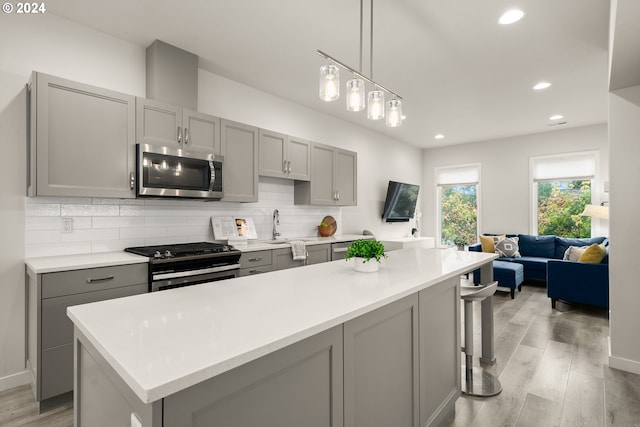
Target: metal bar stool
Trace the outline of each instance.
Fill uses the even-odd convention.
[[[465,365],[463,368],[464,373],[462,376],[462,393],[468,395],[482,397],[488,397],[496,395],[502,391],[502,387],[497,377],[481,368],[473,368],[473,301],[481,301],[491,296],[495,293],[498,282],[496,281],[484,286],[461,286],[461,297],[464,302],[464,310],[465,334],[464,341]]]

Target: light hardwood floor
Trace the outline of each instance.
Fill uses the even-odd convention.
[[[607,310],[557,303],[556,310],[552,310],[544,286],[526,283],[513,301],[505,292],[497,292],[494,298],[495,344],[497,363],[488,369],[500,377],[504,389],[500,395],[487,399],[461,397],[456,404],[456,416],[448,426],[596,426],[640,426],[640,377],[607,367],[608,337]],[[70,404],[39,416],[29,387],[24,386],[0,393],[0,426],[37,426],[60,427],[73,425],[73,411]],[[475,304],[475,354],[480,355],[480,327],[479,304]],[[473,362],[478,363],[476,355]]]
[[[497,397],[485,398],[460,397],[456,405],[456,416],[448,426],[622,426],[627,427],[640,426],[640,376],[608,368],[608,310],[559,302],[553,310],[543,285],[527,282],[511,301],[508,293],[498,291],[494,297],[494,320],[496,364],[486,368],[500,379],[504,390]],[[474,354],[481,354],[479,303],[474,305]],[[479,366],[478,358],[474,355],[474,366]]]

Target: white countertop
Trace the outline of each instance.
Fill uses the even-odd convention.
[[[116,252],[109,252],[86,254],[82,254],[55,256],[37,257],[25,259],[25,263],[32,273],[37,274],[81,269],[148,262],[149,258],[122,251]],[[354,234],[345,234],[327,237],[311,237],[289,238],[277,243],[268,243],[264,241],[251,241],[246,244],[242,244],[234,245],[234,247],[242,252],[249,252],[261,250],[268,250],[291,247],[287,241],[302,240],[308,245],[312,245],[328,243],[335,243],[355,240],[360,239],[369,239],[373,237]]]
[[[141,400],[146,403],[155,401],[342,323],[446,279],[474,269],[495,258],[495,254],[412,248],[390,252],[377,273],[360,273],[353,270],[352,263],[342,260],[274,272],[268,275],[252,276],[71,307],[66,311],[76,326],[98,350]]]
[[[243,252],[249,252],[261,250],[267,250],[281,248],[286,248],[291,246],[288,242],[296,240],[300,240],[304,241],[305,245],[314,245],[332,243],[337,243],[351,241],[361,239],[371,239],[374,237],[369,235],[346,234],[325,237],[313,236],[312,237],[286,238],[281,241],[250,240],[247,244],[234,244],[233,246],[237,249]]]
[[[25,263],[28,269],[36,274],[98,267],[142,263],[147,263],[149,258],[121,251],[115,252],[107,252],[87,254],[66,255],[58,256],[38,257],[25,259]]]

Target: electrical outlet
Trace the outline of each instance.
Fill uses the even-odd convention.
[[[73,219],[71,218],[62,218],[62,224],[63,232],[66,233],[71,233],[73,230]]]

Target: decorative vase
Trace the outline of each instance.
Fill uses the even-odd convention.
[[[371,259],[367,262],[364,262],[365,259],[360,257],[354,257],[354,267],[356,271],[363,272],[374,272],[378,271],[379,263],[375,259]]]

